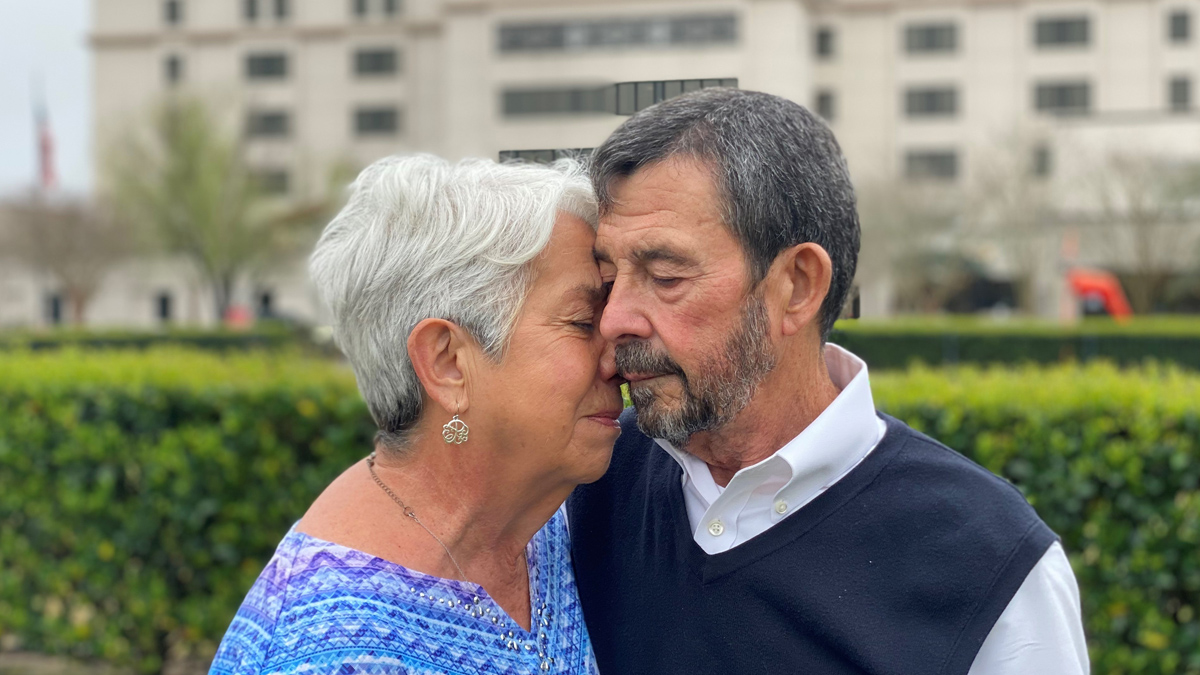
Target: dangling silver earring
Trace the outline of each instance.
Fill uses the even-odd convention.
[[[456,444],[460,445],[468,440],[469,428],[467,424],[461,420],[457,412],[450,421],[443,426],[443,439],[448,444]]]

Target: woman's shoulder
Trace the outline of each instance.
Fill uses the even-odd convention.
[[[393,634],[411,623],[412,615],[437,597],[451,597],[447,589],[436,588],[438,579],[416,573],[365,552],[310,536],[293,528],[285,537],[247,595],[221,643],[211,673],[289,673],[292,666],[311,668],[314,659],[356,660],[383,635]],[[334,654],[328,649],[330,639],[338,641],[346,649]],[[349,625],[358,627],[356,635],[343,635]],[[400,663],[398,655],[380,657]]]

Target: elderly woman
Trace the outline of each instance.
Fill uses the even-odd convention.
[[[353,367],[362,394],[379,429],[373,451],[330,484],[282,541],[231,624],[212,666],[213,673],[590,673],[596,670],[574,583],[562,504],[575,485],[596,480],[607,470],[622,402],[611,352],[596,329],[605,296],[592,251],[596,210],[589,183],[576,165],[520,166],[473,159],[451,164],[428,155],[382,159],[359,175],[348,204],[324,231],[311,260],[311,275],[333,314],[335,337]]]

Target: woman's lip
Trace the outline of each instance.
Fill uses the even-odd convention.
[[[622,411],[619,409],[612,409],[614,410],[603,411],[587,416],[587,419],[612,429],[620,429],[619,417]]]
[[[593,415],[585,418],[609,428],[620,430],[620,421],[616,418],[599,415]]]

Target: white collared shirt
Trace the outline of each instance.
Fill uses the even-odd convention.
[[[738,471],[724,488],[716,483],[706,463],[659,438],[655,441],[683,467],[682,489],[695,542],[709,555],[727,551],[762,533],[813,500],[847,474],[872,452],[886,433],[886,425],[876,414],[865,362],[839,346],[828,343],[824,352],[829,375],[841,393],[809,426],[770,457]],[[1083,632],[1078,587],[1064,551],[1056,541],[1033,568],[992,629],[976,657],[968,675],[1088,674],[1089,664]]]

